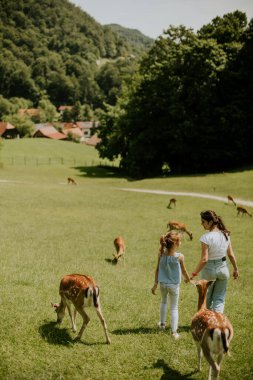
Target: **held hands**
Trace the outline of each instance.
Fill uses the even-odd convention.
[[[190,275],[190,280],[193,280],[194,277],[198,275],[196,272],[192,272],[191,277]]]
[[[155,295],[156,295],[157,283],[155,283],[151,290],[152,294]]]

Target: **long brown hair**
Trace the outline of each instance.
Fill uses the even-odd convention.
[[[163,248],[171,249],[174,244],[179,244],[179,243],[181,240],[181,234],[177,232],[173,231],[170,231],[160,237],[161,253],[163,250]]]
[[[214,226],[218,226],[217,227],[224,235],[227,241],[230,234],[230,233],[229,229],[228,231],[221,217],[217,215],[214,211],[210,210],[206,210],[208,211],[201,212],[200,215],[202,219],[208,222],[212,221]]]

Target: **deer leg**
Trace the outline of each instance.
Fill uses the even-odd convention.
[[[201,348],[199,344],[197,344],[198,360],[198,371],[201,371],[202,367],[201,365],[203,353]]]
[[[83,318],[83,322],[80,330],[76,338],[74,339],[76,340],[80,340],[83,334],[84,330],[89,322],[90,320],[90,319],[82,307],[78,308],[77,309],[77,310],[82,317]]]
[[[69,302],[65,303],[67,304],[67,307],[69,315],[71,320],[72,330],[74,332],[76,332],[75,315],[74,314],[74,318],[73,316],[71,308],[71,303]],[[75,309],[74,312],[75,314]]]
[[[106,338],[106,343],[109,344],[111,343],[111,341],[109,337],[106,323],[104,318],[102,314],[101,308],[98,300],[98,307],[95,308],[98,316],[103,327]]]
[[[211,373],[213,373],[213,380],[218,380],[220,370],[220,366],[216,363],[213,357],[213,356],[208,348],[204,347],[203,348],[203,352],[206,359],[210,365],[209,369],[209,373],[208,380],[211,380]]]

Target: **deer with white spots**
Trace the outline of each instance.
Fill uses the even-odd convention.
[[[80,330],[75,340],[80,340],[85,329],[90,319],[86,313],[85,308],[92,306],[94,307],[96,311],[101,323],[103,327],[106,338],[106,343],[110,344],[110,339],[108,335],[107,326],[104,318],[102,314],[99,297],[99,287],[95,282],[92,277],[84,275],[76,274],[72,274],[70,275],[65,275],[61,280],[60,284],[59,293],[61,297],[61,302],[56,304],[52,304],[52,306],[55,310],[57,314],[57,321],[60,325],[64,317],[65,313],[66,306],[67,307],[71,321],[72,325],[72,331],[76,333],[76,316],[77,312],[82,316],[83,322]],[[71,308],[74,304],[74,311],[73,315]]]
[[[114,260],[116,264],[117,264],[120,258],[124,257],[125,252],[126,248],[126,246],[124,240],[122,236],[119,236],[114,239],[114,244],[116,251],[116,253],[112,256],[114,256]]]
[[[228,318],[224,314],[213,311],[206,308],[206,296],[208,288],[214,281],[198,280],[200,281],[191,281],[197,288],[199,296],[198,303],[198,311],[192,319],[191,328],[191,332],[198,349],[198,370],[201,371],[201,361],[203,353],[210,366],[209,371],[208,380],[211,380],[213,373],[213,380],[217,380],[219,378],[220,368],[224,354],[228,353],[229,344],[233,336],[233,328]],[[217,356],[217,360],[215,360],[215,356]]]
[[[244,214],[250,215],[248,216],[252,217],[252,213],[251,215],[246,208],[241,206],[238,206],[237,209],[237,215],[238,217],[241,213],[243,217]]]
[[[167,224],[167,228],[169,228],[169,230],[174,230],[172,229],[178,230],[182,232],[185,232],[189,237],[191,241],[193,239],[193,235],[187,228],[185,224],[178,221],[169,221]]]

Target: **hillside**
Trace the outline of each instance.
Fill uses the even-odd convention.
[[[47,0],[40,2],[33,0],[0,0],[0,44],[1,48],[0,59],[0,94],[7,99],[14,97],[25,98],[31,100],[35,106],[42,95],[47,95],[53,104],[73,104],[78,101],[89,104],[96,108],[102,105],[104,101],[107,101],[104,89],[97,81],[97,76],[99,72],[96,62],[102,58],[114,61],[123,57],[138,56],[146,49],[145,44],[141,45],[140,40],[135,46],[132,39],[129,43],[127,37],[118,33],[108,26],[103,26],[82,10],[66,0]]]
[[[126,39],[129,44],[129,45],[138,55],[140,52],[144,52],[148,50],[153,45],[154,41],[153,39],[145,35],[138,30],[137,29],[133,29],[127,28],[117,24],[109,24],[108,26],[116,33],[121,37],[124,39]]]

